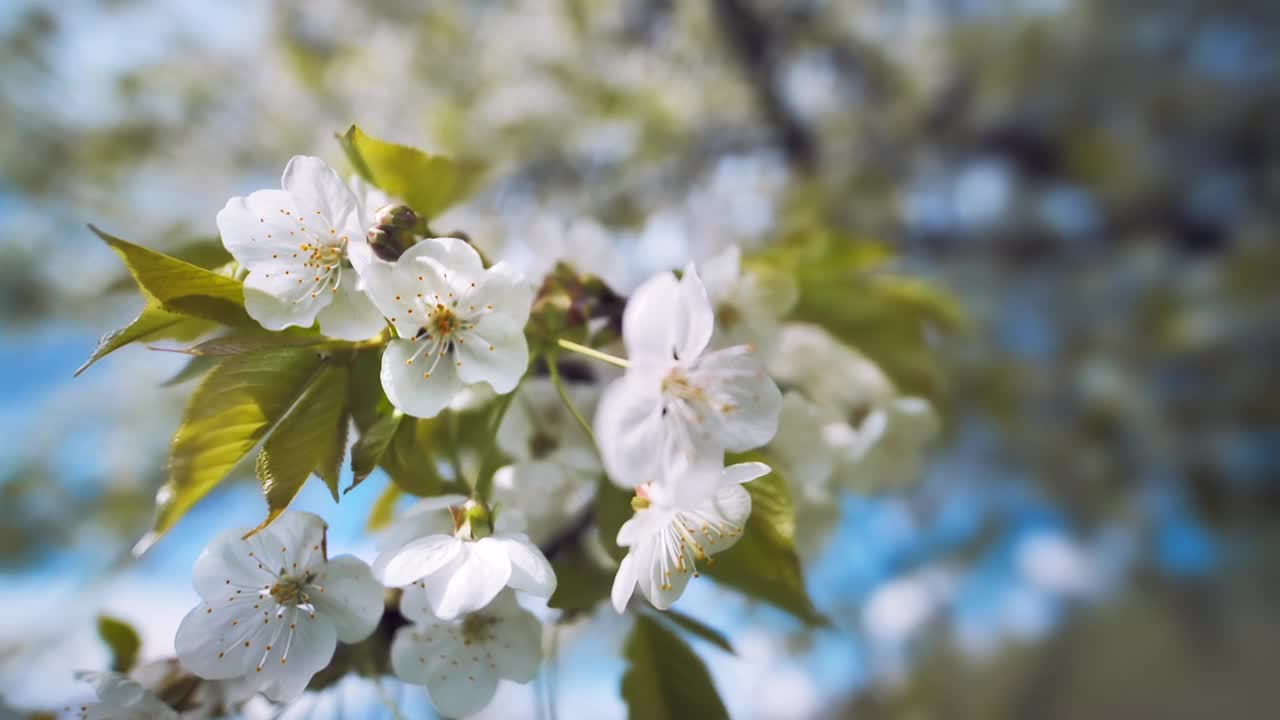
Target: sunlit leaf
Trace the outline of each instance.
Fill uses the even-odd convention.
[[[393,519],[395,507],[403,494],[399,487],[392,482],[388,482],[373,505],[366,523],[366,531],[371,532],[376,532],[388,526]]]
[[[167,311],[233,326],[255,328],[259,325],[250,318],[244,308],[243,284],[227,276],[134,244],[108,234],[91,225],[90,229],[120,256],[145,297],[158,303],[161,308]]]
[[[135,546],[135,553],[141,553],[221,481],[244,456],[256,445],[295,402],[321,363],[321,356],[307,349],[288,348],[228,358],[211,371],[192,395],[171,444],[168,480],[157,494],[157,517],[153,531]]]
[[[134,342],[167,339],[191,339],[212,330],[216,326],[210,322],[166,311],[153,301],[144,306],[137,317],[126,327],[104,335],[99,341],[91,355],[75,372],[75,376],[79,375],[99,360],[118,349]]]
[[[177,352],[197,356],[222,357],[263,351],[273,349],[293,347],[306,347],[332,341],[320,335],[286,332],[284,333],[263,333],[234,335],[212,338],[189,348],[182,349]]]
[[[383,455],[380,463],[395,484],[407,493],[422,497],[437,495],[441,493],[444,481],[439,472],[435,450],[445,442],[442,435],[442,417],[429,419],[406,417],[399,423],[394,436]]]
[[[625,643],[624,650],[627,666],[621,681],[621,694],[627,706],[629,718],[648,720],[695,718],[700,720],[727,719],[728,713],[703,662],[683,640],[655,620],[641,614],[637,619]]]
[[[359,485],[381,463],[405,416],[396,410],[383,415],[363,432],[352,447],[351,462],[353,481],[347,492]]]
[[[762,600],[790,613],[808,625],[822,625],[827,622],[817,611],[807,593],[800,563],[794,548],[795,513],[785,480],[775,472],[743,485],[752,496],[752,511],[742,536],[732,548],[713,557],[714,562],[705,566],[704,572],[723,584],[733,587],[751,597]]]
[[[382,141],[365,134],[359,127],[353,125],[338,138],[355,171],[366,180],[394,197],[400,198],[425,219],[430,219],[467,196],[472,190],[478,178],[477,169],[464,166],[444,156],[432,155],[411,147]]]
[[[124,621],[105,615],[100,615],[97,619],[97,631],[100,638],[107,646],[111,653],[111,671],[119,673],[127,673],[131,671],[136,663],[141,645],[141,640],[135,629]]]
[[[344,363],[327,362],[322,365],[297,401],[271,432],[257,458],[256,471],[268,505],[268,516],[259,529],[266,526],[285,510],[309,475],[314,472],[324,480],[336,502],[338,498],[337,473],[345,447],[347,419],[346,408],[346,393],[349,369]]]

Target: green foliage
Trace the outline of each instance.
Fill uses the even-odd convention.
[[[612,582],[612,574],[599,566],[585,553],[579,543],[557,554],[551,561],[557,580],[556,590],[548,601],[549,607],[570,611],[589,611],[595,608],[599,603],[608,599]]]
[[[307,331],[298,331],[288,330],[283,332],[236,334],[213,338],[181,351],[194,356],[213,357],[224,357],[281,348],[313,346],[331,341],[324,337]]]
[[[379,465],[397,434],[404,415],[398,411],[392,411],[379,416],[377,420],[365,429],[352,448],[351,463],[353,474],[353,483],[346,491],[348,492],[360,484]]]
[[[119,673],[129,673],[135,666],[141,645],[141,640],[135,629],[124,621],[105,615],[99,615],[96,624],[99,637],[108,647],[112,656],[110,670]]]
[[[216,325],[207,321],[166,311],[153,301],[143,307],[138,316],[125,327],[102,336],[89,358],[73,374],[78,376],[102,358],[120,348],[137,341],[149,341],[166,339],[187,340],[192,339],[212,330]]]
[[[404,493],[392,482],[388,482],[376,500],[370,512],[365,528],[369,532],[376,532],[388,526],[392,521],[396,505]]]
[[[665,622],[668,622],[710,643],[731,654],[735,652],[729,640],[720,632],[689,616],[674,610],[669,610],[659,613],[655,612],[654,616]]]
[[[192,395],[171,444],[168,479],[157,495],[157,516],[153,532],[140,542],[135,552],[142,552],[160,535],[168,530],[200,499],[222,481],[236,464],[256,445],[290,408],[306,388],[322,362],[321,356],[307,349],[284,348],[265,352],[229,357],[211,372]]]
[[[445,482],[438,470],[436,451],[444,442],[444,415],[426,419],[403,416],[391,441],[382,456],[380,463],[397,486],[407,493],[422,497],[441,494]]]
[[[629,717],[634,719],[657,720],[694,717],[704,720],[729,717],[727,711],[703,662],[683,640],[655,620],[643,615],[638,617],[625,643],[624,654],[628,664],[621,682],[621,694],[627,705]]]
[[[328,361],[323,363],[297,401],[278,423],[263,445],[256,462],[256,471],[268,505],[268,516],[257,530],[265,527],[285,510],[312,471],[324,480],[334,499],[338,501],[338,475],[345,450],[348,421],[346,404],[349,369],[345,364]]]
[[[258,328],[258,324],[249,317],[244,308],[243,284],[230,277],[134,244],[108,234],[91,225],[90,229],[120,256],[144,296],[165,311],[198,318],[237,327]]]
[[[470,194],[480,176],[476,168],[464,166],[444,156],[428,154],[415,148],[376,139],[364,133],[359,127],[353,125],[337,138],[356,172],[367,181],[396,198],[402,199],[424,219],[431,219]]]
[[[732,548],[714,557],[712,562],[704,567],[705,574],[754,598],[760,599],[786,611],[808,625],[815,626],[828,623],[814,607],[806,589],[802,569],[794,548],[795,512],[784,478],[774,472],[744,485],[752,497],[752,510],[742,537]],[[739,462],[746,458],[735,458],[728,462]]]
[[[594,509],[596,525],[599,531],[601,542],[612,557],[619,561],[627,554],[626,549],[618,546],[616,540],[619,529],[632,516],[631,495],[616,486],[602,474],[598,483]]]
[[[791,318],[818,324],[877,363],[904,393],[924,396],[940,408],[944,393],[942,368],[928,341],[929,331],[961,332],[970,324],[955,298],[927,283],[891,273],[886,266],[893,257],[885,245],[840,235],[818,227],[803,227],[786,234],[779,243],[747,262],[753,270],[791,273],[799,293]]]

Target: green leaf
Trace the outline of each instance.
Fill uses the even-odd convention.
[[[362,433],[352,448],[351,463],[353,474],[353,482],[344,492],[349,492],[362,482],[381,462],[396,435],[405,416],[398,411],[393,411],[381,416]]]
[[[551,561],[557,580],[556,590],[547,602],[549,607],[565,610],[575,610],[588,611],[609,597],[612,584],[612,574],[599,567],[583,550],[579,543],[557,554]]]
[[[396,485],[409,494],[425,497],[441,494],[444,481],[439,474],[434,449],[443,443],[442,435],[443,415],[429,419],[406,417],[401,421],[380,463]]]
[[[212,330],[215,326],[208,322],[169,312],[153,302],[147,304],[127,327],[103,335],[89,358],[73,374],[78,376],[99,360],[112,352],[133,342],[171,338],[176,339],[191,339]]]
[[[169,379],[161,383],[161,387],[170,387],[179,385],[199,377],[213,369],[220,362],[220,358],[206,357],[191,357],[182,368]]]
[[[628,707],[628,716],[633,719],[660,720],[697,717],[701,720],[728,719],[728,713],[703,662],[682,639],[651,618],[641,614],[637,619],[625,643],[624,655],[628,663],[621,682],[621,694]]]
[[[91,225],[90,229],[120,256],[145,297],[159,305],[162,310],[238,327],[257,328],[258,324],[249,317],[244,307],[243,285],[237,280],[150,249],[139,246],[108,234]]]
[[[222,357],[251,353],[280,348],[312,346],[332,341],[322,336],[311,334],[265,333],[223,336],[210,339],[192,347],[175,351],[195,356]]]
[[[119,673],[127,673],[131,671],[136,663],[141,645],[141,639],[133,627],[124,621],[105,615],[100,615],[97,619],[97,631],[99,636],[109,649],[112,656],[111,671]]]
[[[714,557],[712,562],[704,567],[705,574],[752,597],[765,601],[789,613],[811,626],[826,625],[827,621],[815,608],[807,592],[800,563],[794,548],[795,513],[785,480],[776,471],[742,486],[752,495],[752,511],[742,536],[732,548]],[[741,462],[752,457],[737,457],[728,462]]]
[[[211,371],[192,395],[171,444],[168,479],[157,495],[157,516],[154,529],[133,550],[139,555],[173,525],[199,500],[220,483],[232,469],[266,434],[294,403],[308,384],[321,362],[321,355],[305,349],[287,348],[267,352],[229,357]]]
[[[608,553],[616,560],[620,561],[627,553],[626,549],[618,546],[616,540],[619,529],[634,513],[631,503],[631,494],[617,487],[602,474],[599,480],[594,508],[595,514],[595,523],[599,531],[601,541]]]
[[[345,447],[345,428],[348,422],[345,406],[349,368],[344,364],[327,362],[322,365],[297,401],[271,432],[258,455],[256,469],[268,506],[268,517],[258,529],[265,527],[285,510],[309,475],[314,472],[324,478],[336,502],[338,498],[337,473]]]
[[[720,632],[689,616],[674,610],[669,610],[660,612],[655,611],[654,616],[663,621],[669,622],[689,632],[731,654],[735,652],[729,640]]]
[[[376,532],[386,527],[391,523],[396,505],[403,494],[399,487],[392,482],[388,482],[372,507],[366,525],[366,532]]]
[[[462,165],[445,156],[431,155],[412,147],[381,141],[366,134],[353,124],[338,140],[356,172],[366,180],[394,197],[402,199],[424,219],[429,220],[469,195],[480,175],[475,168]]]

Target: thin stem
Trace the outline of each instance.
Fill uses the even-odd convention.
[[[560,347],[619,367],[625,368],[629,367],[629,362],[625,359],[570,341],[566,339],[560,338],[556,341]]]
[[[501,397],[495,409],[488,431],[489,441],[475,486],[474,497],[483,502],[488,503],[491,494],[493,473],[498,469],[499,455],[497,448],[497,432],[505,415],[520,388],[518,384],[511,392]]]
[[[598,447],[593,431],[570,397],[560,375],[555,357],[549,358],[547,363],[551,380],[561,400],[590,440],[594,446]]]
[[[557,720],[558,715],[557,704],[558,686],[559,688],[558,676],[559,624],[551,624],[551,630],[548,669],[548,712],[550,720]]]

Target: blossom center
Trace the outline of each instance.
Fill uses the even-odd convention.
[[[468,646],[474,643],[481,643],[493,638],[489,630],[498,623],[499,619],[476,613],[465,616],[462,622],[461,633],[464,644]]]
[[[680,368],[674,368],[662,379],[661,390],[663,394],[671,398],[682,400],[687,402],[705,399],[705,394],[702,388],[692,382]]]
[[[306,590],[315,578],[315,573],[308,571],[298,576],[281,574],[278,578],[276,583],[271,586],[268,592],[273,599],[280,605],[301,605],[310,603],[310,597]]]

